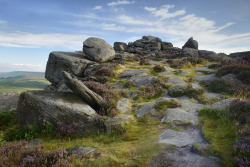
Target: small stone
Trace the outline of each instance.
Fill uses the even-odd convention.
[[[127,115],[121,115],[123,116],[119,116],[107,119],[104,123],[105,127],[106,133],[111,133],[112,131],[112,129],[114,129],[122,125],[123,124],[127,123],[133,120],[134,119],[133,116]]]
[[[184,77],[178,76],[169,76],[166,81],[166,83],[171,84],[186,84],[186,83],[183,78]]]
[[[138,87],[143,87],[141,86],[149,87],[153,86],[153,85],[155,81],[155,79],[158,79],[154,76],[147,76],[143,77],[137,78],[132,78],[131,81],[135,82],[137,88]]]
[[[130,103],[128,99],[124,98],[120,99],[117,103],[117,106],[116,107],[118,111],[121,111],[130,112],[129,109]]]
[[[39,139],[34,139],[30,141],[29,141],[27,145],[28,146],[37,146],[42,144],[42,141]]]
[[[69,152],[69,155],[73,155],[73,154],[77,156],[75,157],[81,158],[97,150],[97,148],[86,147],[82,147],[77,146],[70,148],[68,152]]]
[[[149,114],[153,115],[157,114],[155,112],[155,108],[154,107],[155,103],[148,103],[146,104],[140,108],[137,112],[137,117],[144,117],[149,115]]]

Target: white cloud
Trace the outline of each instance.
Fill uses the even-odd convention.
[[[125,40],[120,41],[123,42],[128,43],[129,42],[133,42],[139,39],[141,39],[141,36],[134,36],[129,38]]]
[[[122,5],[133,4],[136,2],[134,1],[120,0],[116,1],[114,1],[107,4],[109,6],[113,7],[118,5]]]
[[[172,18],[178,16],[183,15],[187,12],[183,9],[184,10],[179,10],[172,13],[169,13],[169,9],[174,8],[174,5],[162,5],[160,9],[149,7],[144,7],[145,10],[149,11],[152,15],[156,17],[160,17],[161,20],[168,18]]]
[[[24,32],[19,32],[11,33],[1,32],[0,30],[0,46],[13,47],[33,48],[48,47],[63,47],[73,49],[78,49],[78,50],[82,48],[82,42],[90,36],[83,35],[67,34],[35,34]]]
[[[37,65],[25,64],[17,64],[1,63],[0,61],[0,72],[4,72],[19,71],[26,71],[41,72],[45,72],[45,67],[41,65]]]
[[[150,26],[154,25],[154,23],[150,21],[147,21],[136,19],[132,17],[125,15],[121,15],[117,17],[117,22],[121,23],[119,24],[135,25],[145,25]]]
[[[102,6],[96,6],[92,9],[95,10],[99,10],[103,8]]]

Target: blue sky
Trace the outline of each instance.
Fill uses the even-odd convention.
[[[164,41],[172,42],[177,47],[182,47],[189,37],[193,36],[199,43],[199,49],[204,49],[227,53],[250,50],[250,0],[137,0],[52,0],[0,0],[0,72],[4,72],[20,70],[25,71],[44,71],[49,53],[53,51],[75,51],[82,50],[82,44],[84,40],[91,36],[99,37],[105,40],[112,45],[116,41],[123,41],[125,42],[134,41],[144,35],[152,35],[160,37]]]

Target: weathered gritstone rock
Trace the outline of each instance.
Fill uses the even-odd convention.
[[[129,91],[129,98],[133,99],[138,96],[139,90],[133,90]]]
[[[208,74],[210,75],[200,76],[195,77],[195,80],[201,82],[208,83],[216,78],[215,74]]]
[[[182,49],[181,55],[184,57],[199,57],[199,54],[197,49],[189,48],[186,47]]]
[[[185,131],[180,132],[168,129],[167,129],[160,135],[159,139],[159,143],[168,144],[174,145],[178,147],[182,147],[193,144],[194,143],[202,142],[202,138],[200,134],[199,135],[199,131],[195,130],[190,130],[185,132]]]
[[[69,152],[69,155],[76,155],[77,158],[81,158],[97,150],[97,148],[86,147],[82,147],[77,146],[70,148],[68,152]]]
[[[195,153],[196,154],[203,155],[207,155],[209,150],[209,144],[199,143],[195,143],[191,148],[191,152]]]
[[[230,82],[236,85],[242,84],[242,82],[236,78],[236,75],[230,73],[230,74],[225,75],[221,77],[221,78],[227,82]]]
[[[51,52],[48,59],[45,74],[45,78],[49,81],[54,85],[56,86],[63,80],[62,71],[67,71],[72,73],[76,76],[78,77],[82,77],[85,69],[86,69],[88,65],[93,64],[95,63],[91,61],[86,59],[86,56],[81,52]]]
[[[180,109],[182,109],[192,114],[197,115],[198,115],[196,111],[201,109],[205,108],[205,105],[192,102],[191,101],[186,99],[181,99],[183,100],[180,100],[181,105]]]
[[[192,73],[189,71],[185,70],[181,70],[179,71],[181,75],[190,75]]]
[[[138,87],[143,87],[141,86],[149,87],[153,86],[154,83],[157,78],[158,77],[150,76],[146,76],[144,77],[135,78],[129,79],[134,82],[135,82],[137,88]]]
[[[135,58],[135,55],[131,53],[125,52],[121,53],[116,53],[115,56],[116,59],[131,60],[129,59]]]
[[[120,78],[128,79],[133,77],[146,76],[147,72],[146,70],[125,70],[127,71],[123,71],[125,72],[119,75]]]
[[[155,103],[148,103],[146,104],[140,108],[139,109],[137,112],[137,117],[144,117],[150,115],[155,115],[156,114],[155,111],[155,107],[154,109]]]
[[[189,113],[183,110],[179,109],[169,109],[165,115],[162,119],[161,122],[165,122],[167,121],[172,122],[177,125],[197,125],[198,123],[198,118],[192,114]]]
[[[171,86],[169,92],[170,95],[174,97],[183,96],[185,94],[187,87],[185,84],[176,84],[178,85]]]
[[[173,167],[220,167],[217,162],[219,159],[215,157],[211,156],[207,156],[205,157],[197,154],[191,153],[190,152],[190,147],[183,147],[172,151],[173,152],[169,152],[169,149],[167,148],[161,151],[159,155],[158,155],[152,159],[151,160],[149,167],[160,167],[164,166]]]
[[[130,112],[129,108],[130,104],[129,100],[125,98],[121,98],[123,99],[120,99],[117,103],[116,109],[119,111],[124,111],[128,113],[129,112]]]
[[[199,71],[213,72],[216,70],[212,69],[211,69],[207,67],[195,67],[194,70]]]
[[[101,62],[105,62],[109,60],[111,60],[115,58],[115,52],[112,46],[106,42],[102,39],[94,37],[91,37],[89,38],[83,42],[83,51],[88,58],[94,61]]]
[[[159,76],[170,75],[174,75],[174,73],[172,72],[165,71],[160,73],[156,76]]]
[[[190,84],[189,89],[190,90],[192,90],[197,92],[201,91],[199,92],[203,91],[204,93],[204,89],[198,84],[200,83],[194,82]]]
[[[183,79],[183,77],[179,76],[170,76],[166,79],[166,83],[171,84],[186,84],[186,83]]]
[[[133,116],[127,115],[122,115],[124,116],[119,116],[107,119],[104,123],[105,127],[106,133],[111,133],[112,131],[112,129],[120,128],[118,127],[120,126],[133,120],[134,120]]]
[[[162,42],[161,45],[162,50],[168,50],[172,48],[173,48],[173,44],[169,42]]]
[[[66,93],[54,91],[29,91],[21,94],[19,99],[17,111],[18,111],[18,122],[20,127],[25,128],[29,125],[34,123],[34,122],[41,126],[44,126],[49,123],[55,126],[60,125],[58,126],[67,125],[72,125],[73,129],[78,133],[94,133],[98,132],[98,128],[96,122],[100,116],[96,112],[79,97],[71,93]]]
[[[194,41],[192,36],[191,38],[189,38],[187,42],[186,42],[182,48],[187,48],[185,47],[189,48],[192,48],[197,50],[198,48],[198,43],[195,39]]]
[[[165,70],[169,72],[175,70],[169,66],[164,66]]]
[[[227,99],[223,100],[211,105],[212,106],[210,106],[206,108],[211,108],[219,110],[228,110],[232,102],[234,102],[234,101],[238,99],[236,98],[230,98],[232,99]]]
[[[217,93],[209,92],[205,92],[204,98],[208,100],[213,99],[221,99],[221,94]]]
[[[126,43],[122,42],[115,42],[114,45],[114,50],[117,51],[123,51],[123,52],[127,50],[128,47]]]

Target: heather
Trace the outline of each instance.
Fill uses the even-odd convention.
[[[249,131],[250,121],[249,123],[250,115],[250,101],[237,100],[233,102],[228,110],[204,109],[200,111],[199,115],[204,124],[202,130],[205,137],[211,143],[210,150],[213,154],[220,156],[222,159],[221,166],[241,166],[243,167],[248,166],[249,162],[250,148],[250,135]]]
[[[43,146],[27,146],[27,142],[23,141],[10,145],[5,145],[0,148],[0,160],[1,158],[0,165],[1,167],[9,166],[16,167],[14,166],[25,167],[31,166],[48,167],[56,166],[61,167],[65,167],[72,166],[67,155],[69,153],[64,149],[62,149],[50,152],[45,150]]]

